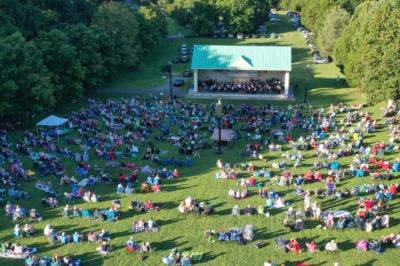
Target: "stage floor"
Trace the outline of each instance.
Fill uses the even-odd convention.
[[[258,94],[249,94],[227,93],[223,93],[201,92],[194,92],[194,89],[190,89],[186,97],[187,98],[196,98],[205,99],[209,98],[222,99],[240,99],[261,100],[273,100],[290,101],[294,101],[295,99],[294,94],[289,92],[289,95],[281,94],[260,93]]]

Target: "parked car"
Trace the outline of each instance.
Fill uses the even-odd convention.
[[[258,35],[256,33],[252,33],[254,34],[251,34],[252,38],[258,38]]]
[[[226,33],[221,33],[221,37],[220,35],[221,38],[226,38],[227,37]]]
[[[277,22],[281,20],[277,18],[276,18],[270,18],[271,23],[272,22]]]
[[[265,32],[261,32],[260,34],[260,38],[266,38],[266,33]]]
[[[302,32],[301,30],[301,35],[303,36],[307,33],[311,33],[307,30],[303,30]]]
[[[291,23],[299,21],[302,19],[295,17],[297,18],[294,18],[289,21],[293,22]]]
[[[179,63],[181,60],[181,58],[179,57],[175,57],[173,61],[173,63]]]
[[[305,30],[305,27],[300,27],[296,29],[298,30],[297,31],[301,32],[301,31]]]
[[[295,12],[291,12],[291,16],[297,15],[299,13]]]
[[[193,72],[189,70],[185,70],[184,72],[183,70],[183,77],[192,77],[193,76]]]
[[[320,64],[327,63],[330,61],[326,58],[321,57],[317,57],[313,59],[313,63],[316,64]]]
[[[306,39],[311,37],[312,33],[306,33],[302,36]]]
[[[187,45],[185,44],[183,44],[181,48],[182,49],[187,49]]]
[[[176,87],[182,87],[184,84],[184,80],[182,79],[175,79],[173,83],[173,86]]]
[[[288,11],[287,10],[286,15],[291,16],[291,15],[293,11]]]
[[[243,34],[242,33],[238,33],[237,36],[238,39],[243,39]]]
[[[188,56],[184,56],[181,58],[181,62],[183,63],[187,63],[190,62],[190,57]]]
[[[181,51],[182,56],[183,55],[187,55],[188,52],[186,48],[182,48]]]
[[[270,37],[272,38],[276,38],[276,34],[275,33],[271,33]]]
[[[218,39],[219,36],[218,33],[214,33],[213,36],[214,39]]]
[[[271,18],[275,18],[276,16],[276,14],[270,13],[269,16]]]
[[[193,55],[194,49],[194,48],[193,46],[190,50],[190,54]]]
[[[233,38],[234,37],[233,33],[229,33],[228,36],[229,38]]]
[[[296,29],[304,25],[300,24],[302,23],[300,21],[299,23],[293,24],[293,27]]]
[[[245,39],[249,39],[250,37],[251,36],[247,33],[245,33],[244,36]]]
[[[224,25],[224,22],[221,20],[219,20],[218,25],[220,26]]]
[[[260,28],[256,31],[261,32],[266,32],[267,31],[267,27],[261,25],[261,26],[258,27]]]

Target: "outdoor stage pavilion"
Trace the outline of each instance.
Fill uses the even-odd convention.
[[[290,74],[292,62],[291,50],[291,46],[237,46],[203,45],[195,45],[193,55],[191,68],[193,69],[194,79],[194,88],[190,89],[187,98],[194,98],[250,99],[289,100],[294,100],[294,96],[293,89],[290,83]],[[206,91],[202,85],[206,80],[211,81],[236,83],[241,82],[258,82],[261,84],[267,84],[264,82],[270,82],[272,78],[281,82],[281,90],[279,94],[273,92],[252,94],[233,92],[218,92]]]

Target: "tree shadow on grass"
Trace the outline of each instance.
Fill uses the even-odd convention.
[[[202,258],[201,261],[206,263],[209,262],[213,261],[215,259],[220,256],[222,256],[227,253],[223,252],[220,252],[222,253],[214,254],[208,253],[204,253]]]

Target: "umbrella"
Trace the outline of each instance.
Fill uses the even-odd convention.
[[[286,133],[282,132],[277,132],[276,135],[284,135]]]

